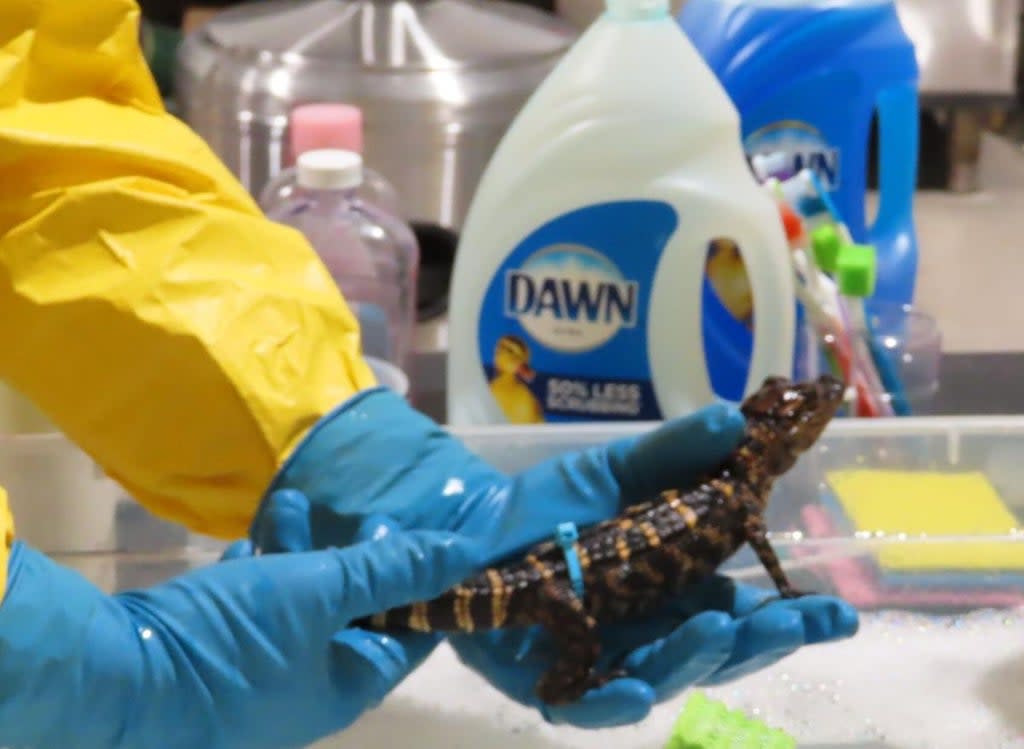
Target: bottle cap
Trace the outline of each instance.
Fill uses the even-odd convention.
[[[315,103],[298,106],[292,111],[290,117],[290,146],[292,157],[296,159],[304,152],[321,149],[341,149],[361,154],[363,150],[363,118],[362,111],[359,107],[338,103]]]
[[[362,157],[356,152],[340,149],[321,149],[303,152],[299,157],[297,164],[297,182],[301,187],[309,189],[340,190],[357,187],[363,182]]]

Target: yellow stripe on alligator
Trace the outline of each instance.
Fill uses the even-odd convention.
[[[658,534],[657,530],[651,522],[646,521],[640,524],[641,531],[643,532],[648,543],[652,548],[660,546],[661,542],[661,538]]]
[[[422,632],[429,632],[430,630],[427,603],[422,601],[413,604],[410,609],[409,626],[411,630]]]
[[[455,593],[454,610],[456,625],[461,631],[468,632],[474,632],[474,623],[470,611],[470,604],[472,597],[472,591],[461,586],[456,586]]]
[[[628,561],[631,555],[631,551],[624,535],[619,535],[615,541],[615,547],[619,558],[623,561]]]
[[[493,569],[488,569],[486,573],[489,580],[491,591],[492,625],[495,628],[501,628],[505,623],[507,616],[507,597],[504,582],[499,572]]]
[[[548,565],[541,561],[534,555],[531,554],[526,556],[526,561],[534,567],[541,575],[543,579],[548,580],[553,577],[553,570]]]
[[[680,501],[677,505],[673,504],[675,511],[681,516],[688,527],[692,529],[698,524],[698,517],[692,508]]]
[[[665,576],[651,565],[648,561],[643,560],[634,564],[635,569],[652,580],[659,585],[663,583],[665,579]]]
[[[592,561],[589,552],[585,546],[577,543],[574,546],[580,565],[583,570],[586,570],[590,568]]]

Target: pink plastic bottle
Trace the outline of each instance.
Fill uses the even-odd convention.
[[[357,152],[336,149],[317,149],[303,152],[298,159],[294,186],[286,196],[267,212],[268,218],[299,230],[315,249],[337,284],[360,323],[364,355],[391,362],[408,374],[410,370],[416,312],[416,299],[419,253],[417,241],[410,227],[396,216],[361,197],[360,190],[365,186],[362,159]]]
[[[323,149],[339,149],[363,154],[363,116],[360,107],[337,103],[313,103],[299,106],[292,110],[290,117],[289,134],[290,159],[286,163],[292,164],[305,152]],[[364,164],[362,185],[358,189],[359,197],[397,216],[401,216],[397,192],[387,179]],[[290,197],[295,190],[297,179],[297,168],[292,165],[277,174],[263,189],[258,200],[264,212],[268,212]]]

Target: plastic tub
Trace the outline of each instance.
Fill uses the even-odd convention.
[[[120,490],[87,455],[68,439],[30,402],[14,390],[0,384],[0,484],[6,491],[15,517],[18,535],[45,551],[102,552],[116,550],[115,516]]]
[[[861,419],[835,422],[821,443],[777,486],[768,516],[775,544],[796,584],[808,590],[844,593],[862,609],[862,630],[844,643],[809,647],[765,670],[707,693],[791,732],[803,746],[857,747],[866,745],[910,749],[1019,749],[1024,747],[1024,582],[1024,572],[991,571],[960,576],[951,592],[924,573],[884,586],[878,569],[888,554],[925,549],[940,550],[946,557],[1021,554],[1024,542],[1016,519],[990,528],[958,528],[938,534],[913,531],[920,518],[909,515],[883,533],[840,525],[824,530],[814,516],[835,509],[836,470],[890,470],[935,473],[944,481],[954,475],[985,478],[1018,519],[1024,515],[1024,417],[999,418]],[[434,749],[662,749],[686,694],[661,705],[639,726],[595,732],[543,724],[534,713],[504,699],[442,647],[380,706],[339,736],[317,743],[318,748],[367,749],[406,746]],[[455,430],[473,447],[502,470],[514,471],[563,451],[582,448],[647,429],[649,425],[625,424],[614,426],[505,427]],[[116,556],[119,586],[152,584],[189,567],[216,559],[216,553],[161,547],[161,539],[174,540],[177,530],[139,515],[118,530],[121,537],[151,538],[152,550]],[[726,567],[731,574],[752,584],[766,585],[766,579],[746,549]],[[898,492],[886,501],[892,508],[908,510],[914,501],[908,490],[900,495],[898,476],[887,474],[886,485]],[[924,515],[947,517],[949,499],[933,486],[925,491],[935,510]],[[978,511],[984,499],[959,486],[952,495],[969,499]],[[58,556],[73,567],[83,563],[80,555]]]
[[[0,383],[0,485],[5,489],[15,520],[18,537],[47,552],[61,551],[85,554],[77,567],[100,584],[115,583],[116,566],[113,559],[105,554],[117,550],[116,512],[123,493],[84,452],[62,434],[31,402],[9,387]]]

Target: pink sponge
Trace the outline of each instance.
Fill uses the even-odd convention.
[[[290,119],[290,146],[292,162],[304,152],[320,149],[342,149],[362,154],[363,147],[363,120],[362,111],[359,107],[337,103],[318,103],[299,106],[292,111]]]

